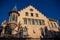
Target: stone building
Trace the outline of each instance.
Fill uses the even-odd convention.
[[[59,31],[58,27],[59,29],[58,21],[50,18],[47,18],[46,16],[36,9],[31,5],[29,5],[29,6],[19,11],[18,12],[16,6],[14,7],[12,11],[9,12],[9,21],[6,21],[6,20],[2,22],[2,25],[3,29],[1,33],[1,35],[10,34],[17,36],[18,35],[22,37],[35,38],[43,38],[43,34],[44,35],[52,35],[47,32],[50,31],[57,31],[58,32]],[[48,33],[49,34],[47,34],[47,33]]]

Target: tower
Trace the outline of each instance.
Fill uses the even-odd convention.
[[[19,14],[15,5],[13,9],[10,13],[9,11],[9,22],[11,23],[14,22],[12,23],[17,23],[18,16]]]
[[[19,14],[17,10],[16,6],[14,6],[13,10],[9,12],[9,26],[10,26],[12,30],[12,34],[14,31],[14,29],[16,33],[15,27],[16,29],[18,26],[17,22]]]

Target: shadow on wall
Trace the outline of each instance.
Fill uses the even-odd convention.
[[[49,30],[51,31],[47,30],[46,34],[43,35],[43,38],[39,38],[39,39],[44,40],[55,40],[58,39],[56,40],[60,39],[60,31],[57,32],[53,31]],[[9,32],[9,36],[7,33],[6,35],[8,35],[8,39],[12,38],[16,40],[17,38],[10,34],[10,31],[7,32]],[[34,38],[30,38],[26,37],[28,38],[19,37],[19,39],[24,40],[29,39],[29,40]],[[4,28],[0,27],[0,34],[1,36],[2,29]],[[6,38],[6,36],[5,37],[1,37],[0,35],[0,38]],[[7,28],[6,27],[6,29],[7,29]],[[35,37],[35,39],[36,39],[36,38]]]
[[[60,38],[60,31],[56,32],[57,31],[50,31],[52,30],[48,31],[48,33],[42,36],[44,37],[40,39],[42,40],[46,40],[44,39],[49,40],[59,40]]]

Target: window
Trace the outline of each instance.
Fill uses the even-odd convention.
[[[36,17],[38,17],[38,14],[36,14]]]
[[[31,20],[29,18],[28,20],[28,24],[31,24]]]
[[[23,34],[23,29],[24,28],[20,27],[20,32],[19,33],[21,37]]]
[[[44,25],[45,25],[45,21],[43,20],[41,20],[41,24]]]
[[[45,25],[45,21],[43,20],[39,20],[39,24],[41,25]]]
[[[12,14],[10,14],[10,18],[9,21],[12,21]]]
[[[12,19],[14,22],[15,18],[15,14],[14,13]]]
[[[39,24],[41,25],[41,20],[39,20]]]
[[[11,15],[10,17],[10,22],[11,20]]]
[[[31,16],[33,16],[33,13],[31,13]]]
[[[11,34],[12,30],[11,30],[10,26],[6,26],[5,29],[5,33],[7,34]]]
[[[23,31],[23,35],[25,36],[29,34],[28,33],[26,26]]]
[[[43,36],[44,36],[44,31],[41,27],[40,31]]]
[[[34,24],[38,25],[38,23],[39,25],[38,20],[35,20],[36,23]]]
[[[32,21],[33,26],[35,23],[33,18]]]
[[[57,23],[54,23],[54,27],[57,27],[56,24]]]
[[[24,24],[27,24],[27,19],[24,19]]]
[[[26,11],[25,16],[28,16],[28,12],[27,13]]]
[[[30,9],[30,11],[33,11],[33,9]]]
[[[52,28],[53,26],[52,21],[51,23]]]
[[[16,17],[16,23],[17,21],[17,15]]]
[[[48,30],[46,26],[45,28],[44,32],[45,30],[45,35],[49,34],[48,33]]]

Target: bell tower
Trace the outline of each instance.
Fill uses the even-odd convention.
[[[9,26],[10,26],[12,30],[12,35],[14,32],[15,28],[19,27],[18,26],[18,24],[17,23],[19,14],[17,10],[16,6],[14,6],[13,10],[9,12]],[[16,33],[16,32],[15,31],[15,33]]]

